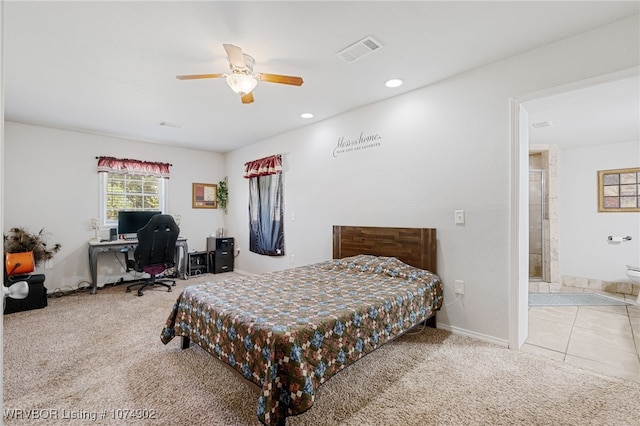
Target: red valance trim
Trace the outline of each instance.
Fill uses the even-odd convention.
[[[269,175],[283,172],[282,163],[282,156],[278,154],[245,163],[244,178],[248,178]]]
[[[102,172],[128,174],[133,174],[147,176],[151,176],[169,179],[170,172],[169,168],[172,164],[166,163],[152,162],[129,159],[119,159],[112,157],[107,157],[103,156],[98,158],[98,173]]]

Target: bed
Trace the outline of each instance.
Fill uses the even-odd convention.
[[[183,349],[193,341],[241,376],[258,392],[256,413],[259,421],[267,425],[284,425],[286,417],[300,414],[312,407],[318,387],[343,369],[379,347],[423,322],[435,327],[436,312],[442,306],[442,291],[440,279],[436,274],[436,230],[429,228],[396,228],[333,226],[333,260],[281,271],[186,287],[174,305],[161,335],[162,342],[166,344],[176,337],[181,337]]]

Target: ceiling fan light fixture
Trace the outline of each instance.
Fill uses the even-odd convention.
[[[225,78],[228,85],[240,97],[243,104],[250,104],[254,102],[254,97],[252,92],[258,84],[258,80],[270,83],[285,84],[287,85],[300,86],[304,83],[302,77],[265,73],[261,73],[253,74],[254,58],[243,53],[240,47],[230,44],[223,44],[232,74],[224,74],[220,73],[212,74],[179,75],[175,77],[179,80],[212,79]]]
[[[238,95],[243,96],[253,91],[257,85],[257,80],[254,76],[246,74],[240,73],[233,73],[226,76],[226,81],[230,88]]]

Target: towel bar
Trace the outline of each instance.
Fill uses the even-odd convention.
[[[633,237],[629,236],[623,237],[618,237],[608,236],[608,241],[613,241],[617,242],[624,241],[631,241]]]

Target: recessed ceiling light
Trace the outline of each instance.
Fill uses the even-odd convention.
[[[385,82],[385,86],[391,88],[395,88],[400,86],[403,84],[403,80],[398,78],[393,78],[395,79],[390,79]]]
[[[303,113],[299,116],[302,118],[307,119],[313,118],[314,115],[311,113]]]

